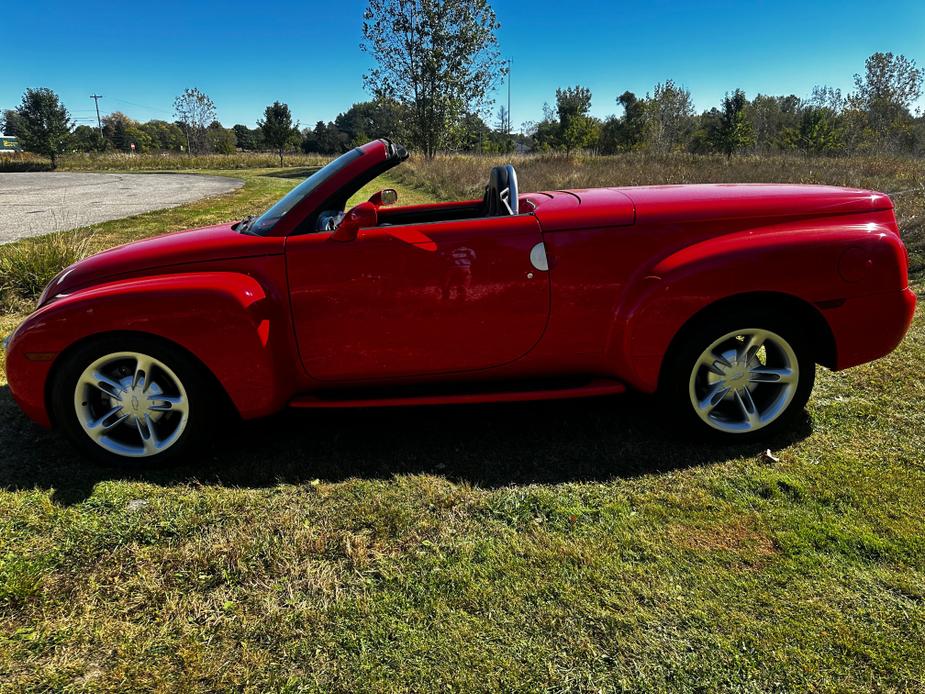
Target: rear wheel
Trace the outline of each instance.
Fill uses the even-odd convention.
[[[210,421],[210,388],[203,376],[201,367],[182,351],[167,343],[135,336],[107,338],[82,346],[66,357],[52,387],[51,404],[56,422],[83,453],[102,463],[134,466],[160,464],[176,461],[202,439]]]
[[[669,406],[686,426],[702,434],[717,438],[742,440],[764,436],[794,423],[809,397],[815,378],[815,364],[812,352],[797,325],[789,324],[771,312],[763,310],[736,316],[718,316],[701,321],[686,333],[668,356],[661,388]]]

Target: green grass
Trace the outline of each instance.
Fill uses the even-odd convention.
[[[822,371],[802,428],[769,443],[779,463],[763,457],[763,447],[711,448],[671,437],[656,406],[643,397],[518,405],[287,414],[230,429],[195,466],[148,473],[105,471],[83,465],[66,443],[26,422],[3,386],[0,400],[0,690],[363,691],[504,690],[907,691],[925,688],[925,339],[925,316],[919,309],[912,331],[897,351],[878,362],[837,374]],[[92,236],[101,246],[159,230],[231,219],[262,207],[295,181],[236,171],[247,183],[229,196],[97,226]],[[0,333],[10,329],[22,316],[3,315]]]

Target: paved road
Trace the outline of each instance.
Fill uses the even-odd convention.
[[[0,173],[0,243],[60,230],[70,229],[129,216],[152,210],[174,207],[209,196],[230,192],[244,184],[242,180],[223,177],[186,174],[110,174],[61,172],[43,173]]]

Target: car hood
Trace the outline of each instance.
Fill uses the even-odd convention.
[[[874,191],[819,185],[772,184],[706,184],[702,185],[678,185],[644,186],[618,189],[633,201],[637,220],[642,222],[655,221],[666,222],[720,219],[797,217],[859,213],[892,209],[892,203],[887,195]]]
[[[89,257],[72,265],[59,274],[45,289],[40,304],[55,296],[117,279],[127,278],[162,270],[172,271],[179,266],[189,267],[213,261],[282,253],[284,240],[278,237],[270,238],[237,233],[233,228],[233,223],[219,225],[166,234],[122,245]]]

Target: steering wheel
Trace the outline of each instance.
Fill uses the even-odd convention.
[[[512,165],[495,166],[491,171],[483,203],[485,216],[500,216],[517,215],[519,210],[517,177],[515,169]]]
[[[325,211],[320,214],[316,223],[316,231],[334,231],[341,223],[345,215],[344,211],[336,210],[328,210],[330,211]]]

